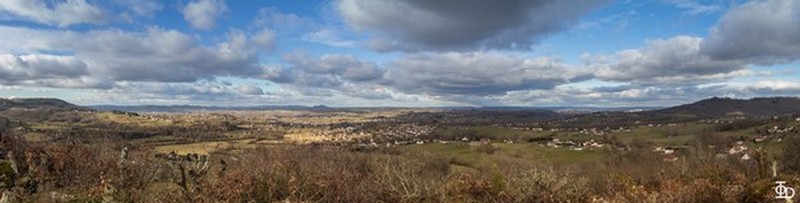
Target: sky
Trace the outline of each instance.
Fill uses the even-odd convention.
[[[295,1],[219,0],[2,0],[0,8],[0,97],[53,97],[83,105],[205,105],[228,106],[281,105],[324,105],[342,107],[523,106],[538,107],[557,106],[613,107],[666,106],[688,103],[710,97],[744,98],[800,95],[800,0],[507,0],[299,0]]]

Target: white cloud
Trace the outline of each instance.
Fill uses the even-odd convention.
[[[217,17],[227,11],[227,6],[223,0],[191,0],[182,10],[185,20],[189,22],[194,28],[208,30],[212,29],[215,25]]]
[[[719,1],[705,2],[694,0],[666,0],[664,1],[673,5],[678,8],[685,10],[687,14],[694,15],[704,14],[705,15],[716,13],[721,11],[725,8],[724,4],[727,2],[723,1]]]
[[[677,36],[669,39],[661,39],[650,41],[644,48],[619,51],[611,56],[594,56],[584,57],[589,66],[598,70],[595,75],[599,79],[608,81],[629,82],[640,84],[696,84],[728,79],[733,77],[747,75],[749,71],[744,71],[745,64],[740,61],[730,60],[716,60],[700,52],[703,39],[698,37],[682,36]]]
[[[7,12],[19,17],[43,24],[54,25],[61,27],[65,27],[76,24],[98,24],[106,22],[107,17],[103,10],[95,6],[88,3],[84,0],[70,0],[51,2],[43,0],[4,0],[0,2],[0,12]]]
[[[134,14],[141,16],[152,17],[158,12],[164,8],[164,4],[158,0],[115,0],[115,2],[125,7]]]
[[[339,31],[336,31],[330,28],[325,28],[316,31],[305,34],[302,38],[306,41],[322,44],[335,47],[355,47],[358,43],[357,41],[345,39],[341,37],[344,34]]]
[[[260,31],[259,31],[252,36],[252,41],[262,49],[265,50],[269,51],[274,49],[275,48],[275,44],[276,32],[273,30],[264,28]]]
[[[732,9],[721,18],[717,25],[711,28],[710,36],[703,43],[702,52],[706,53],[716,59],[723,60],[746,60],[751,63],[762,65],[768,65],[788,63],[800,59],[800,21],[800,2],[793,0],[762,0],[760,1],[751,1]]]
[[[178,31],[155,28],[151,28],[144,32],[128,32],[114,29],[79,32],[8,27],[0,26],[0,39],[21,39],[18,41],[10,40],[0,46],[0,53],[36,53],[40,52],[57,53],[66,53],[70,59],[84,64],[90,75],[97,80],[130,81],[190,82],[222,76],[256,77],[263,72],[258,60],[252,37],[240,32],[231,32],[227,40],[211,46],[202,45],[189,35]],[[48,65],[40,63],[32,65]]]

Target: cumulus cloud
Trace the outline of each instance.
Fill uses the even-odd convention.
[[[746,64],[737,60],[716,60],[700,52],[703,39],[698,37],[682,36],[677,36],[672,38],[649,41],[646,46],[641,48],[620,51],[610,56],[586,56],[585,58],[590,67],[597,69],[596,78],[607,81],[630,82],[640,84],[680,84],[691,83],[695,84],[727,79],[737,76],[742,76],[750,73],[744,69]]]
[[[182,10],[184,19],[190,23],[192,27],[200,29],[210,30],[215,26],[216,18],[220,15],[227,11],[227,6],[223,0],[191,0]]]
[[[86,63],[73,57],[64,56],[42,55],[22,55],[0,54],[0,80],[5,81],[16,81],[38,79],[63,78],[79,77],[88,74]]]
[[[760,1],[750,1],[731,10],[722,17],[716,26],[711,29],[710,36],[703,43],[702,52],[709,54],[715,59],[724,60],[740,59],[762,65],[767,65],[787,63],[800,59],[800,21],[800,2],[793,0],[764,0]]]
[[[359,30],[374,32],[375,37],[371,43],[373,48],[389,50],[451,49],[474,48],[511,49],[527,49],[543,36],[564,30],[572,25],[584,14],[606,3],[608,1],[586,0],[514,0],[502,1],[468,0],[431,1],[425,0],[380,1],[364,0],[338,0],[336,4],[337,10],[347,23]]]
[[[231,33],[228,41],[220,43],[213,47],[207,47],[198,45],[191,36],[177,31],[153,28],[144,33],[131,33],[113,30],[95,31],[84,33],[73,33],[75,38],[83,38],[83,40],[75,40],[71,42],[58,40],[54,43],[62,43],[61,47],[73,48],[69,51],[75,51],[77,56],[91,62],[89,67],[92,73],[114,80],[179,82],[189,82],[219,76],[246,76],[260,73],[256,57],[246,36],[242,33]]]
[[[218,76],[237,76],[244,77],[261,75],[262,69],[257,58],[252,36],[239,32],[230,32],[227,40],[211,46],[200,45],[192,36],[173,30],[151,28],[144,32],[129,32],[113,29],[82,32],[31,29],[0,26],[0,39],[20,39],[19,41],[11,40],[0,46],[0,53],[36,53],[42,51],[54,53],[68,53],[68,59],[80,62],[93,78],[98,80],[129,81],[191,82],[203,79],[211,79]],[[45,63],[29,63],[33,70],[49,64]],[[60,69],[53,72],[68,70],[74,69]],[[44,76],[48,73],[36,73]]]
[[[60,27],[65,27],[76,24],[99,24],[105,22],[106,16],[103,10],[96,6],[88,3],[84,0],[69,0],[52,2],[43,0],[4,0],[0,2],[0,12],[6,12],[18,17],[49,25],[56,25]]]
[[[389,69],[384,80],[392,87],[408,93],[418,93],[436,95],[484,95],[503,94],[509,91],[532,89],[549,89],[561,84],[589,79],[591,75],[587,72],[580,72],[573,70],[567,65],[554,58],[545,57],[535,58],[527,58],[513,54],[506,54],[498,52],[476,52],[462,53],[450,52],[448,53],[425,53],[408,55],[389,63]]]
[[[317,87],[336,88],[347,82],[361,82],[374,81],[379,79],[384,75],[384,70],[374,63],[360,60],[351,55],[323,55],[318,60],[302,53],[292,53],[284,56],[284,61],[288,63],[289,67],[274,67],[267,70],[265,78],[280,83],[290,83],[297,86],[304,87]]]

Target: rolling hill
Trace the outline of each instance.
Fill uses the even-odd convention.
[[[690,114],[705,118],[729,116],[739,116],[737,115],[762,117],[786,115],[796,114],[800,113],[800,98],[792,97],[781,97],[755,98],[747,100],[742,99],[722,98],[714,97],[689,104],[672,107],[653,111],[651,112],[662,114]]]
[[[30,109],[37,108],[63,109],[74,110],[82,110],[86,109],[86,108],[75,105],[65,101],[59,99],[49,98],[16,98],[8,99],[0,98],[0,111],[2,111],[14,108]]]

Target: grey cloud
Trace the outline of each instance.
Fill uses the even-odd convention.
[[[800,21],[800,2],[793,0],[764,0],[760,1],[750,1],[731,10],[722,17],[716,26],[711,29],[710,36],[703,42],[702,51],[719,60],[732,60],[739,59],[762,65],[767,65],[787,63],[800,59]]]
[[[368,47],[390,50],[410,51],[424,49],[447,50],[471,48],[527,49],[541,37],[566,29],[576,22],[582,15],[608,2],[604,0],[514,0],[501,1],[479,0],[412,0],[390,1],[356,0],[337,0],[336,5],[338,11],[350,25],[360,30],[374,31],[375,37]]]
[[[56,25],[61,27],[65,27],[76,24],[97,24],[104,23],[107,18],[103,10],[96,6],[88,3],[84,0],[76,0],[56,1],[54,2],[42,0],[4,0],[0,2],[0,12],[6,12],[22,18],[31,20],[35,22],[50,25]]]
[[[34,79],[30,80],[16,81],[15,84],[18,85],[33,87],[47,87],[60,88],[101,89],[108,89],[112,88],[116,84],[112,81],[106,80],[99,80],[95,78],[88,76],[79,76],[81,77],[63,78],[57,78]]]
[[[250,105],[261,104],[275,100],[275,98],[264,94],[256,95],[240,93],[240,88],[214,82],[200,81],[192,83],[175,83],[153,82],[117,82],[114,87],[108,90],[100,91],[93,93],[101,98],[102,103],[127,104],[151,104],[155,103],[166,104],[216,105]],[[87,99],[84,100],[95,100],[90,103],[97,103],[97,99]]]
[[[298,86],[321,87],[326,87],[335,88],[347,82],[363,82],[379,80],[384,75],[384,70],[374,63],[370,62],[361,61],[350,55],[323,55],[318,60],[301,53],[293,53],[284,56],[284,61],[291,65],[287,68],[274,68],[267,71],[268,75],[266,78],[279,83],[291,83]]]
[[[660,39],[649,42],[644,48],[619,51],[611,56],[602,56],[586,57],[590,67],[597,69],[595,74],[598,79],[609,81],[628,82],[639,84],[697,84],[728,79],[737,76],[749,74],[745,69],[746,64],[741,61],[733,60],[716,60],[700,52],[703,38],[684,36],[678,36],[668,39]]]
[[[527,59],[517,55],[494,52],[457,53],[451,52],[449,53],[426,53],[409,55],[394,61],[388,65],[389,69],[385,77],[387,85],[407,93],[439,95],[491,95],[504,94],[509,91],[533,89],[549,89],[558,85],[585,80],[591,78],[591,74],[573,71],[569,66],[553,58],[539,58]]]
[[[7,83],[12,83],[25,80],[71,78],[88,75],[87,64],[80,60],[73,57],[65,56],[41,55],[20,55],[0,54],[0,81]]]

